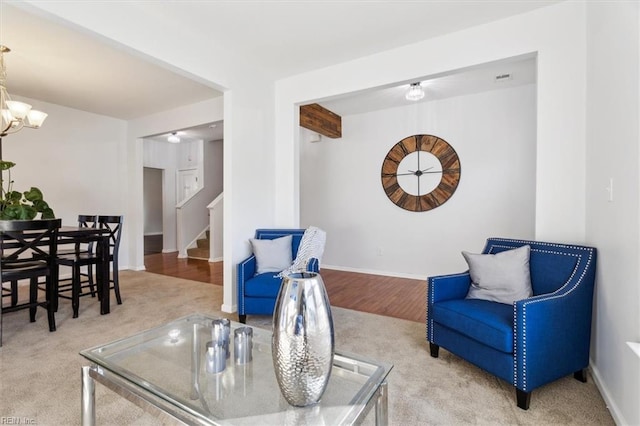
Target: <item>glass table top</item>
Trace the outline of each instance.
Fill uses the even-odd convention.
[[[389,364],[365,359],[356,355],[336,352],[329,382],[320,402],[312,406],[301,408],[290,406],[281,394],[276,380],[271,353],[271,331],[253,327],[253,340],[252,361],[242,365],[234,363],[233,347],[234,329],[246,325],[231,321],[230,356],[222,373],[210,373],[206,367],[206,344],[212,340],[212,321],[218,318],[195,314],[111,343],[84,350],[80,354],[96,365],[144,389],[173,407],[186,412],[204,424],[256,424],[257,420],[264,424],[350,424],[362,418],[369,403],[393,366]]]

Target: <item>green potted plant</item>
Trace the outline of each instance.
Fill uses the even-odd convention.
[[[55,218],[55,214],[44,199],[41,190],[36,187],[31,187],[30,190],[23,192],[13,190],[13,186],[14,182],[11,178],[11,170],[16,164],[12,162],[0,160],[0,185],[1,189],[0,200],[0,220],[33,220],[40,212],[42,219],[51,219]],[[4,175],[4,171],[8,173],[8,178],[5,182]]]

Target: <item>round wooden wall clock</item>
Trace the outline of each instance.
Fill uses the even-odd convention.
[[[387,154],[382,164],[381,177],[382,185],[387,196],[396,205],[406,210],[418,212],[431,210],[445,203],[454,193],[460,180],[461,170],[460,161],[456,152],[445,140],[433,135],[412,135],[401,140],[392,147]]]

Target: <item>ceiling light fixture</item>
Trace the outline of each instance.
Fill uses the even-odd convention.
[[[177,136],[177,132],[172,132],[171,135],[168,136],[167,141],[171,143],[179,143],[181,139]]]
[[[406,99],[412,101],[417,101],[421,99],[425,96],[424,90],[420,82],[418,82],[410,84],[409,88],[405,96]]]
[[[1,159],[1,138],[9,134],[17,132],[25,127],[37,129],[42,125],[48,114],[40,111],[33,110],[31,105],[23,102],[12,101],[6,88],[6,70],[4,60],[4,54],[11,51],[7,46],[0,45],[0,109],[1,113],[0,142],[0,161]]]

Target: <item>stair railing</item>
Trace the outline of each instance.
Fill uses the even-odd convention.
[[[209,209],[210,251],[210,255],[209,262],[213,262],[222,261],[223,257],[223,193],[221,193],[206,207]]]
[[[179,203],[176,207],[177,236],[178,258],[187,258],[187,248],[195,242],[197,238],[208,225],[206,216],[203,213],[206,206],[206,194],[201,187],[190,197]]]

